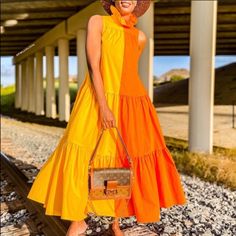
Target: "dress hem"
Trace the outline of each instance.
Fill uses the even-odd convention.
[[[56,216],[61,217],[59,218],[63,220],[74,221],[78,221],[83,220],[91,216],[104,217],[113,217],[124,218],[135,217],[138,224],[139,223],[155,223],[160,221],[160,217],[159,215],[158,220],[154,220],[150,221],[144,220],[145,221],[139,220],[137,219],[136,215],[132,214],[123,216],[116,216],[109,214],[111,215],[97,215],[92,212],[83,213],[86,215],[82,218],[73,218],[61,215],[61,212],[57,211],[49,212],[50,211],[46,212],[45,211],[45,215],[52,216]],[[182,206],[186,204],[186,201],[182,201],[184,202],[177,202],[165,205],[166,206],[160,206],[160,209],[163,208],[167,209],[176,206]],[[43,205],[45,203],[44,202],[39,200],[35,200],[30,198],[28,198],[41,204],[42,204],[42,206],[46,211],[47,206]]]

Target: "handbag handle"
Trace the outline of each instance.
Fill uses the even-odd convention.
[[[98,145],[101,139],[104,129],[103,126],[98,140],[98,141],[92,154],[89,162],[89,168],[90,170],[93,161],[95,157],[95,155],[94,157],[96,151],[98,147]],[[114,126],[116,129],[118,133],[118,135],[124,147],[127,154],[127,158],[130,166],[132,169],[133,165],[132,160],[130,157],[125,144],[123,140],[117,127],[115,126]]]

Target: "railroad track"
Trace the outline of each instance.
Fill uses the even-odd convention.
[[[29,179],[23,172],[29,170],[30,167],[26,167],[24,163],[21,165],[16,165],[13,158],[11,158],[1,151],[1,171],[8,177],[15,188],[15,190],[21,197],[21,201],[30,214],[30,216],[39,232],[41,232],[47,236],[55,236],[53,235],[61,236],[65,236],[68,227],[70,222],[65,221],[56,216],[49,216],[45,215],[45,209],[41,205],[41,204],[28,199],[27,200],[27,195],[29,191],[32,184]],[[21,205],[19,202],[18,207]],[[11,233],[7,235],[12,235]]]
[[[18,158],[16,160],[15,156],[24,156],[26,150],[22,147],[15,146],[10,138],[3,138],[1,141],[2,148],[1,155],[1,182],[7,182],[8,189],[4,190],[1,194],[11,195],[15,192],[17,192],[20,199],[16,201],[6,202],[1,202],[1,218],[4,214],[8,214],[8,211],[15,212],[18,210],[25,212],[27,208],[29,215],[30,221],[25,222],[24,227],[12,226],[0,228],[2,235],[7,236],[15,235],[20,236],[24,236],[28,235],[35,236],[65,236],[70,223],[70,221],[63,220],[58,216],[51,216],[45,215],[45,210],[41,204],[35,201],[33,201],[27,198],[28,193],[32,185],[32,183],[38,172],[42,164],[36,162],[32,165]],[[86,222],[89,226],[89,227],[86,233],[91,236],[111,236],[110,232],[105,230],[101,230],[101,223],[99,218],[87,217]],[[146,227],[138,227],[136,226],[132,228],[125,228],[123,231],[126,236],[152,236],[157,235]]]
[[[15,185],[11,182],[9,178],[5,172],[1,170],[0,176],[1,178],[1,235],[5,236],[12,235],[23,235],[40,236],[45,235],[40,231],[39,231],[35,225],[34,221],[30,218],[30,214],[26,209],[22,200],[22,198],[19,194],[15,192]]]

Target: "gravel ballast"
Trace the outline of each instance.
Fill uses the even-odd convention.
[[[144,225],[153,231],[163,236],[174,235],[189,235],[193,236],[202,235],[204,236],[213,235],[225,236],[236,235],[236,191],[232,191],[221,186],[203,181],[198,178],[180,174],[181,179],[187,198],[187,204],[180,206],[177,205],[169,208],[161,208],[161,218],[159,222]],[[12,140],[15,146],[25,149],[24,155],[16,153],[14,157],[22,160],[30,164],[37,164],[40,168],[55,148],[59,140],[63,133],[64,128],[59,128],[33,124],[29,123],[25,123],[1,116],[1,134],[2,138],[8,138]],[[109,217],[98,217],[92,216],[88,222],[89,224],[88,235],[99,235],[106,231],[111,220]],[[121,219],[121,228],[124,229],[128,227],[136,226],[137,224],[135,217]],[[6,220],[5,215],[3,220]],[[143,224],[138,224],[139,227]]]

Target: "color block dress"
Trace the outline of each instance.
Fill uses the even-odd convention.
[[[106,100],[115,117],[117,126],[134,164],[134,174],[135,180],[133,185],[131,198],[128,203],[124,200],[92,200],[93,208],[88,202],[88,163],[97,142],[101,128],[101,122],[96,94],[88,70],[84,80],[77,94],[67,126],[63,135],[54,151],[43,165],[35,179],[27,197],[35,201],[42,203],[47,215],[56,215],[67,220],[77,221],[86,218],[88,213],[95,211],[96,215],[120,217],[136,216],[137,221],[141,223],[156,222],[160,220],[160,208],[186,203],[186,199],[177,169],[170,153],[166,146],[156,111],[138,74],[138,30],[134,25],[138,20],[133,14],[128,23],[124,20],[117,9],[111,5],[112,15],[102,15],[103,23],[101,53],[101,62],[100,66]],[[105,130],[96,152],[94,166],[98,168],[107,167],[127,167],[128,163],[125,156],[126,154],[115,128]]]

